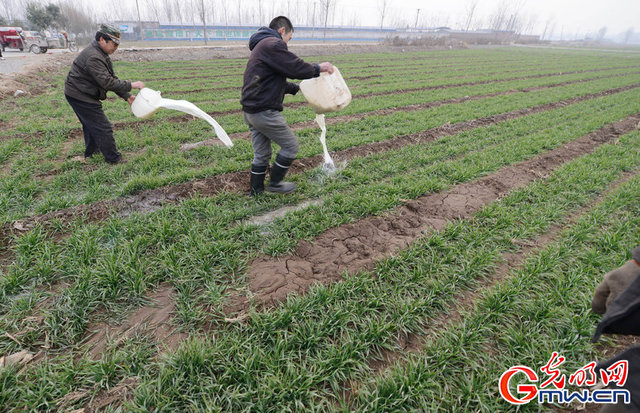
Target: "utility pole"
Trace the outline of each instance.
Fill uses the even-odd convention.
[[[414,26],[414,28],[417,28],[418,20],[420,12],[421,9],[419,7],[417,10],[416,18]]]
[[[138,15],[138,19],[140,31],[141,40],[144,40],[144,36],[141,19],[139,4],[138,0],[136,0],[137,11]]]

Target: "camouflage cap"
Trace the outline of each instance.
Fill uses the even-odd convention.
[[[113,42],[119,45],[120,43],[121,33],[119,29],[111,25],[107,24],[101,24],[98,31],[101,33],[105,34],[110,37]]]

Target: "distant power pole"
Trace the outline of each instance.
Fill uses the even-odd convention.
[[[414,28],[417,28],[418,20],[420,12],[421,9],[419,7],[417,10],[416,18],[414,26]]]
[[[139,26],[140,30],[141,40],[144,40],[144,36],[141,19],[140,11],[139,7],[138,0],[136,0],[136,4],[137,8],[138,18]]]

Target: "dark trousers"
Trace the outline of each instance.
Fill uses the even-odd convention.
[[[252,136],[252,142],[254,149],[254,158],[252,164],[258,166],[268,166],[272,153],[272,149],[271,142],[273,141],[281,147],[278,155],[291,159],[295,159],[299,149],[299,141],[288,125],[282,113],[276,110],[269,109],[255,114],[244,112],[245,122],[249,125]]]
[[[123,156],[118,152],[113,134],[113,129],[100,104],[91,103],[80,101],[69,96],[65,95],[67,100],[75,112],[83,127],[85,146],[84,157],[90,157],[98,150],[103,154],[106,162],[112,163],[116,163],[120,161]]]

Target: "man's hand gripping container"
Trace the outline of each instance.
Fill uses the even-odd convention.
[[[161,93],[149,88],[144,88],[140,90],[131,106],[131,110],[137,118],[147,119],[154,115],[161,107],[162,98]]]
[[[326,72],[322,72],[319,77],[310,79],[303,80],[300,84],[300,89],[311,106],[317,114],[321,114],[338,111],[347,106],[351,101],[351,93],[337,67],[334,66],[334,71],[331,75]]]

